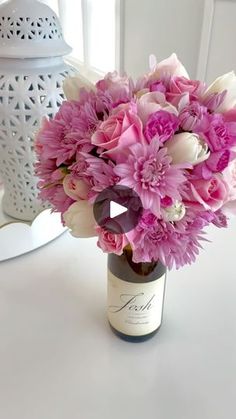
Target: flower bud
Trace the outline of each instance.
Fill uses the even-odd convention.
[[[166,146],[168,150],[168,154],[172,157],[172,163],[176,164],[181,163],[189,163],[195,165],[201,162],[206,160],[209,156],[210,152],[208,152],[208,147],[206,143],[197,135],[189,132],[177,134],[165,143],[165,148]]]

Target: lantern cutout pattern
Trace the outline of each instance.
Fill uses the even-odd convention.
[[[57,111],[64,98],[62,87],[63,81],[65,77],[74,73],[74,69],[63,62],[63,56],[69,53],[71,49],[63,39],[62,30],[57,15],[46,5],[36,0],[12,0],[4,3],[0,6],[0,175],[4,184],[4,194],[2,202],[3,211],[8,215],[21,220],[30,221],[44,208],[38,197],[37,184],[38,180],[34,173],[35,167],[34,138],[44,116],[52,117]]]

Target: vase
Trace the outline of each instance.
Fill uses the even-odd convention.
[[[75,72],[63,60],[64,55],[68,54],[71,50],[64,40],[59,20],[54,12],[47,6],[39,1],[31,0],[12,0],[4,3],[0,6],[0,173],[4,186],[4,194],[2,204],[4,212],[11,217],[26,221],[32,221],[45,207],[38,198],[38,191],[37,187],[38,179],[35,174],[35,164],[36,158],[34,150],[34,141],[35,135],[39,128],[43,117],[53,117],[64,99],[63,88],[62,88],[65,77]]]
[[[108,254],[108,280],[107,303],[107,317],[112,330],[116,335],[125,340],[133,342],[139,342],[144,341],[154,336],[159,329],[162,323],[164,301],[166,277],[166,268],[160,261],[148,263],[134,263],[132,260],[132,250],[125,250],[121,256],[113,254]]]

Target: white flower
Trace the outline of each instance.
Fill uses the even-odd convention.
[[[79,100],[80,93],[80,89],[83,88],[89,91],[91,90],[95,90],[95,86],[87,79],[80,75],[76,75],[78,76],[69,77],[64,80],[63,85],[63,90],[65,94],[67,100]]]
[[[185,215],[186,211],[186,207],[185,206],[182,202],[178,201],[174,201],[176,202],[172,205],[163,209],[162,210],[162,214],[165,221],[172,222],[180,221]]]
[[[87,199],[89,188],[89,187],[84,181],[80,179],[76,179],[73,175],[69,174],[64,177],[63,182],[63,187],[66,194],[70,197],[75,200],[81,199],[83,200]]]
[[[211,94],[216,93],[221,93],[226,90],[227,90],[227,92],[222,104],[217,108],[218,113],[219,112],[224,112],[232,108],[236,105],[236,76],[233,70],[230,72],[225,74],[217,78],[209,87],[205,92],[203,97],[204,99],[208,98]]]
[[[147,122],[148,118],[151,114],[160,110],[162,110],[175,114],[177,117],[178,113],[178,112],[176,108],[172,105],[170,103],[166,102],[165,96],[163,93],[159,92],[148,92],[150,93],[145,93],[141,95],[141,96],[137,101],[137,105],[138,115],[141,119],[144,124]]]
[[[172,163],[176,164],[181,163],[189,163],[195,165],[206,160],[210,155],[207,144],[197,135],[189,132],[177,134],[165,143],[165,145],[168,149],[168,153],[172,158]]]
[[[83,238],[96,236],[95,228],[96,224],[93,213],[93,207],[85,200],[81,200],[72,204],[68,209],[63,215],[63,218],[66,226],[71,230],[71,234],[75,237],[79,237]]]
[[[178,59],[177,55],[174,53],[171,55],[166,59],[157,64],[155,64],[154,56],[151,56],[151,62],[152,72],[148,74],[151,79],[159,79],[163,77],[175,76],[179,76],[184,77],[189,79],[188,73],[187,72],[185,68],[182,64]]]

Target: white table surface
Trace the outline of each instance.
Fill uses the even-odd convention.
[[[32,253],[0,264],[0,419],[205,419],[230,419],[235,417],[236,371],[236,220],[228,230],[211,230],[209,236],[214,243],[206,243],[196,264],[178,271],[172,271],[168,275],[163,325],[157,335],[149,341],[137,344],[124,342],[112,334],[107,324],[105,311],[106,297],[106,257],[96,246],[94,239],[74,239],[67,233],[44,247]]]

